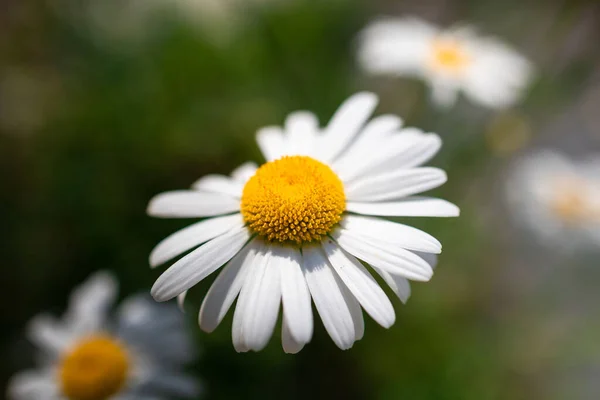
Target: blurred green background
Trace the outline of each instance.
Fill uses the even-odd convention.
[[[196,326],[196,311],[212,277],[191,292],[187,317],[203,354],[193,369],[206,385],[206,399],[298,399],[302,398],[446,400],[547,399],[600,399],[600,304],[598,252],[560,257],[534,244],[510,223],[501,188],[505,168],[518,153],[538,147],[554,147],[575,152],[600,150],[600,7],[596,1],[413,1],[286,0],[273,1],[195,0],[171,1],[141,0],[4,0],[0,5],[0,212],[3,265],[0,275],[0,353],[0,389],[14,372],[32,366],[35,354],[23,335],[26,321],[40,311],[63,312],[70,290],[96,269],[112,269],[121,280],[121,296],[149,288],[164,268],[149,270],[147,258],[154,244],[190,221],[150,219],[144,212],[149,198],[162,191],[185,188],[205,173],[227,173],[246,160],[262,161],[253,136],[259,127],[282,123],[287,113],[300,109],[313,110],[324,125],[340,103],[357,90],[373,90],[382,97],[377,113],[396,113],[412,125],[441,134],[445,146],[432,164],[448,169],[449,182],[434,194],[460,205],[463,214],[457,219],[408,219],[442,241],[444,248],[436,274],[428,284],[413,284],[413,295],[405,307],[391,293],[397,313],[396,325],[385,331],[366,316],[366,336],[345,353],[334,346],[318,321],[313,341],[296,357],[282,353],[278,331],[263,353],[236,354],[231,343],[231,314],[212,335],[203,334]],[[402,79],[370,78],[362,74],[355,63],[356,35],[374,16],[414,14],[443,26],[466,21],[512,44],[535,63],[537,76],[522,104],[506,112],[486,111],[464,101],[446,111],[433,108],[423,83]]]

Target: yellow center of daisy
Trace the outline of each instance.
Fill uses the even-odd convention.
[[[271,241],[302,243],[321,240],[340,221],[346,202],[342,181],[328,166],[307,156],[288,156],[262,165],[244,187],[241,202],[241,212],[248,227],[254,232]]]
[[[554,191],[554,195],[550,203],[550,208],[554,214],[566,222],[572,224],[585,222],[590,219],[595,219],[600,217],[600,211],[591,205],[589,199],[589,189],[587,183],[583,181],[575,179],[568,179],[559,179],[555,184]]]
[[[452,73],[461,73],[471,62],[471,57],[461,43],[455,39],[441,38],[437,38],[432,41],[431,46],[431,53],[432,55],[431,62],[433,69],[448,71]]]
[[[107,336],[94,336],[80,342],[68,353],[63,358],[60,365],[59,371],[63,394],[70,400],[104,400],[119,392],[124,385],[128,374],[130,365],[128,354],[121,344],[114,339]]]

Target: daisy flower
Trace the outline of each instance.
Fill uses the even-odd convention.
[[[368,72],[376,75],[411,76],[423,79],[430,86],[434,102],[445,107],[454,105],[460,90],[472,101],[491,108],[503,108],[511,106],[519,100],[531,77],[531,66],[528,60],[497,39],[478,36],[473,28],[468,26],[457,26],[443,30],[417,18],[384,18],[376,21],[367,26],[360,36],[358,55],[360,65]]]
[[[541,241],[550,245],[568,246],[600,246],[600,155],[581,162],[574,162],[559,153],[547,150],[526,157],[518,162],[512,170],[506,185],[508,200],[514,211],[516,218],[537,234]]]
[[[168,397],[195,397],[200,391],[194,379],[183,374],[181,367],[193,357],[194,349],[185,329],[184,321],[176,308],[170,305],[158,305],[145,295],[135,295],[124,301],[119,308],[114,319],[109,318],[109,309],[115,300],[117,285],[113,276],[105,272],[98,272],[72,293],[67,311],[60,321],[48,315],[39,315],[30,322],[27,333],[31,341],[41,349],[39,369],[19,373],[12,378],[8,386],[8,398],[14,400],[152,400]]]
[[[165,301],[178,296],[181,301],[187,290],[224,265],[203,301],[199,315],[199,326],[208,333],[215,329],[238,296],[231,333],[236,351],[260,350],[268,343],[283,303],[282,341],[285,352],[296,353],[311,340],[313,329],[312,300],[328,333],[339,348],[347,349],[362,337],[364,328],[361,307],[378,323],[387,328],[395,322],[395,314],[391,302],[363,263],[369,264],[404,302],[409,296],[409,280],[429,281],[433,267],[415,252],[438,254],[442,245],[430,235],[412,227],[383,219],[378,216],[458,216],[459,208],[441,199],[413,196],[441,185],[447,180],[444,170],[419,166],[434,156],[442,144],[439,136],[413,128],[401,128],[402,121],[394,115],[384,115],[368,121],[377,103],[376,95],[360,92],[343,103],[325,128],[321,129],[315,116],[308,112],[295,112],[288,116],[283,127],[272,126],[258,130],[257,142],[267,162],[259,167],[253,163],[244,164],[232,172],[231,176],[207,175],[193,184],[192,189],[161,193],[151,200],[147,213],[157,217],[206,218],[164,239],[152,252],[149,264],[157,266],[192,249],[163,273],[151,289],[155,300]]]

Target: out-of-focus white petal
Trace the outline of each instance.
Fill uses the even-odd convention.
[[[41,399],[48,400],[62,400],[62,396],[59,395],[59,389],[53,371],[49,370],[36,371],[32,370],[19,373],[12,377],[8,383],[7,388],[7,395],[9,400],[37,400]]]
[[[474,56],[473,64],[464,79],[464,90],[467,96],[476,102],[491,108],[506,108],[516,103],[524,95],[524,90],[531,79],[533,69],[531,64],[528,60],[506,45],[497,40],[489,38],[477,39],[472,45]]]
[[[70,327],[71,331],[81,334],[89,333],[102,328],[105,324],[109,308],[113,305],[116,298],[118,287],[118,282],[114,275],[106,271],[100,271],[95,273],[82,284],[73,291],[70,297],[68,309],[64,316],[64,323]]]
[[[58,356],[69,347],[72,342],[72,338],[69,331],[65,327],[52,317],[48,315],[42,314],[35,317],[28,323],[27,330],[27,335],[30,340],[50,355],[54,356]]]
[[[430,84],[431,94],[431,98],[433,102],[437,105],[442,108],[450,108],[455,105],[457,101],[460,88],[457,83],[450,81],[442,79],[433,79]]]
[[[172,234],[160,242],[153,250],[150,255],[149,260],[151,266],[155,267],[201,244],[225,233],[232,229],[243,226],[244,222],[240,213],[231,215],[212,218],[198,222]]]
[[[252,162],[246,162],[238,167],[232,171],[231,176],[234,179],[244,184],[255,174],[258,167],[256,163]]]
[[[240,207],[239,199],[231,196],[218,193],[191,191],[180,190],[162,193],[154,197],[150,202],[148,206],[147,213],[153,217],[174,218],[209,217],[239,211]]]
[[[272,126],[261,128],[257,133],[256,139],[258,145],[266,160],[267,161],[272,161],[277,159],[286,154],[286,148],[282,130],[280,127]]]
[[[244,226],[239,229],[234,229],[206,243],[178,261],[166,270],[157,280],[153,286],[151,292],[152,296],[158,301],[167,301],[195,285],[231,259],[245,244],[250,239],[250,234]]]
[[[319,127],[318,120],[313,113],[306,111],[298,111],[288,115],[285,122],[286,142],[286,153],[290,155],[299,155],[312,156],[315,152],[315,148],[317,137],[319,133]]]
[[[372,74],[403,75],[420,75],[427,56],[429,42],[437,34],[438,29],[424,21],[413,18],[383,18],[368,25],[361,34],[359,39],[358,58],[359,63],[363,69]]]

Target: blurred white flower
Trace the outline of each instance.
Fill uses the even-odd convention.
[[[418,77],[425,80],[431,88],[433,100],[438,104],[446,107],[454,104],[460,90],[472,101],[491,108],[506,108],[517,102],[522,96],[524,90],[531,78],[532,70],[530,62],[505,44],[494,38],[478,36],[471,26],[458,26],[444,30],[417,18],[386,18],[370,23],[360,35],[358,54],[359,64],[369,73],[376,74]]]
[[[12,400],[139,400],[169,397],[196,397],[200,391],[195,380],[183,374],[180,369],[194,356],[194,349],[185,329],[184,319],[173,305],[157,305],[149,296],[139,295],[133,296],[124,301],[118,311],[116,318],[109,318],[109,310],[116,297],[117,284],[113,276],[105,272],[98,272],[72,293],[67,311],[60,321],[48,315],[39,315],[30,322],[27,335],[41,350],[40,369],[17,373],[8,384],[8,398]]]
[[[185,295],[187,290],[225,265],[204,299],[199,314],[200,327],[209,333],[217,327],[239,294],[233,320],[233,344],[237,351],[262,350],[271,338],[283,302],[282,344],[285,352],[296,353],[311,340],[313,331],[312,299],[327,331],[338,347],[347,349],[363,336],[364,325],[361,307],[378,323],[387,328],[395,322],[395,313],[390,300],[359,259],[369,264],[405,303],[410,293],[409,280],[428,281],[433,275],[431,254],[441,253],[441,243],[421,230],[373,216],[451,217],[459,214],[458,208],[447,201],[415,195],[442,185],[447,179],[444,170],[420,166],[432,158],[442,145],[437,135],[414,128],[402,128],[401,118],[387,114],[368,121],[378,101],[372,93],[358,93],[342,104],[326,127],[321,129],[315,115],[309,112],[296,112],[288,115],[284,127],[270,126],[258,131],[257,142],[267,162],[259,168],[253,163],[243,164],[229,176],[209,175],[197,181],[191,189],[162,193],[150,201],[148,214],[158,217],[206,218],[164,239],[152,252],[149,263],[154,267],[191,250],[163,273],[152,288],[152,294],[158,302]],[[416,252],[430,253],[423,257]]]
[[[517,219],[535,232],[542,242],[550,246],[570,247],[579,246],[600,246],[600,155],[582,162],[573,162],[562,155],[552,151],[543,151],[525,158],[516,163],[507,181],[507,196]]]

